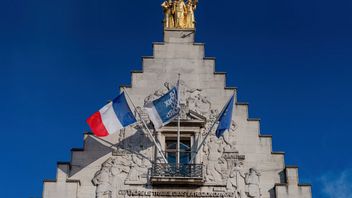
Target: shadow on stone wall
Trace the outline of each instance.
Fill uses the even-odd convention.
[[[275,189],[273,188],[269,190],[269,192],[270,198],[276,198],[276,194],[275,196],[276,192],[275,194]]]
[[[71,177],[75,175],[88,166],[103,157],[111,153],[114,155],[121,153],[128,154],[134,154],[149,161],[152,164],[152,158],[142,153],[144,151],[151,148],[154,144],[150,139],[150,138],[145,135],[144,131],[140,128],[136,128],[136,132],[132,135],[124,139],[116,144],[113,144],[108,141],[98,137],[96,137],[92,134],[86,134],[88,135],[85,139],[84,145],[84,149],[72,149],[72,154],[70,176]],[[67,172],[67,170],[63,170],[61,171]],[[62,169],[64,168],[58,167]]]

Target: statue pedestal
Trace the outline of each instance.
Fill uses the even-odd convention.
[[[194,43],[195,37],[195,29],[164,29],[164,42],[167,43],[183,43],[181,44],[188,43]]]

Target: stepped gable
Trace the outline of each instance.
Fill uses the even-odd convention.
[[[57,175],[55,180],[44,180],[43,198],[68,198],[165,197],[229,197],[244,198],[248,197],[267,198],[311,198],[311,186],[300,184],[298,177],[298,167],[285,165],[284,159],[285,153],[272,151],[272,136],[260,134],[260,119],[250,118],[248,114],[248,103],[238,102],[235,96],[235,106],[233,112],[232,128],[223,138],[217,139],[211,136],[192,165],[172,168],[164,165],[152,142],[140,125],[136,124],[106,138],[98,138],[89,133],[84,133],[84,147],[77,149],[71,149],[71,162],[58,162],[57,167]],[[226,72],[215,72],[215,58],[205,57],[204,44],[195,42],[195,30],[164,30],[164,42],[153,43],[153,56],[142,58],[143,71],[133,71],[131,85],[121,87],[121,91],[125,88],[138,108],[135,110],[140,112],[157,139],[168,156],[172,156],[172,148],[168,147],[174,140],[178,125],[172,123],[159,130],[153,130],[148,117],[143,108],[144,104],[157,98],[168,91],[177,82],[178,74],[181,74],[181,104],[182,108],[181,137],[183,143],[189,146],[189,153],[184,153],[185,158],[192,154],[205,136],[205,132],[216,116],[234,92],[237,97],[237,89],[232,87],[226,87]]]

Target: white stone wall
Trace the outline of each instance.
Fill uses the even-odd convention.
[[[133,72],[131,86],[125,87],[137,106],[143,106],[145,98],[162,87],[165,82],[176,83],[178,74],[181,73],[181,79],[189,88],[200,89],[211,103],[211,109],[221,110],[233,93],[237,94],[235,88],[226,88],[226,73],[215,73],[215,58],[204,58],[204,45],[194,43],[195,31],[175,31],[169,30],[164,32],[164,43],[153,43],[153,57],[143,57],[143,71]],[[248,104],[238,103],[236,98],[233,114],[233,120],[236,126],[230,137],[238,153],[246,157],[240,170],[247,171],[252,167],[259,173],[261,198],[311,198],[311,189],[309,185],[300,185],[298,179],[298,168],[286,168],[284,161],[284,153],[272,152],[272,136],[260,136],[260,120],[248,118]],[[112,157],[115,146],[123,144],[136,144],[136,151],[152,161],[154,160],[155,148],[147,145],[148,143],[143,137],[142,133],[134,128],[130,128],[123,131],[124,136],[117,134],[102,139],[96,138],[89,134],[85,134],[84,141],[84,149],[72,149],[72,160],[68,163],[58,165],[57,180],[44,182],[43,198],[95,198],[97,189],[92,181],[98,171],[102,169],[102,164]],[[117,181],[119,190],[124,189],[136,189],[144,191],[156,190],[161,191],[168,191],[168,189],[155,189],[138,176],[140,183],[134,181],[134,184],[121,183]],[[225,186],[218,186],[206,181],[205,186],[192,189],[181,189],[170,185],[170,189],[183,191],[202,192],[228,191]],[[131,165],[118,164],[127,170],[121,170],[121,177],[132,177],[128,172],[132,171]],[[205,153],[201,153],[197,160],[206,164],[206,159]],[[151,164],[136,158],[138,160],[149,168]],[[128,195],[116,195],[112,197],[129,197]],[[117,157],[117,161],[123,162],[125,160]],[[248,193],[241,196],[251,197]],[[144,147],[139,144],[142,139]],[[138,170],[140,174],[144,170]]]

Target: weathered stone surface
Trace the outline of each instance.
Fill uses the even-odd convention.
[[[272,152],[272,136],[260,136],[260,120],[248,118],[248,104],[236,102],[233,113],[233,124],[230,132],[220,139],[210,136],[205,146],[197,157],[195,163],[204,164],[204,178],[203,183],[192,186],[183,187],[179,185],[173,185],[170,179],[170,185],[162,186],[153,185],[151,181],[151,170],[153,161],[160,162],[160,157],[157,153],[150,139],[137,124],[125,129],[118,133],[102,139],[97,138],[89,134],[84,134],[84,149],[72,149],[72,160],[68,163],[58,163],[57,180],[44,182],[43,198],[71,198],[164,197],[207,197],[266,198],[311,198],[311,187],[307,185],[300,185],[298,179],[298,169],[294,167],[286,167],[284,163],[284,154]],[[131,86],[125,88],[138,107],[139,112],[143,113],[143,106],[145,102],[156,98],[167,91],[171,86],[176,84],[179,72],[181,74],[182,116],[181,132],[183,137],[190,137],[193,151],[199,145],[211,123],[233,93],[237,96],[236,88],[226,88],[226,78],[225,73],[215,73],[215,59],[204,57],[204,44],[194,44],[195,31],[190,30],[165,30],[164,35],[164,43],[154,43],[153,57],[143,57],[143,72],[133,72]],[[154,132],[164,150],[166,138],[173,137],[176,131],[176,125],[172,124]],[[143,120],[149,123],[148,116],[143,115]]]

